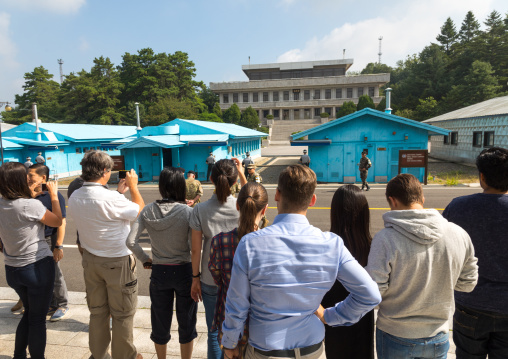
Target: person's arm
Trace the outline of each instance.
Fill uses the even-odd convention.
[[[225,313],[225,318],[222,327],[223,335],[222,342],[225,352],[229,358],[233,357],[238,344],[238,340],[243,332],[250,308],[250,284],[248,276],[248,260],[247,253],[244,241],[240,241],[234,256],[230,283],[226,298]]]
[[[138,215],[144,207],[145,204],[141,195],[138,188],[138,177],[136,173],[132,168],[131,171],[126,173],[126,178],[125,178],[127,186],[129,187],[131,194],[131,201],[139,205],[139,210]]]
[[[191,291],[191,297],[197,302],[202,300],[201,289],[201,285],[200,281],[202,276],[197,276],[200,271],[201,264],[201,260],[202,238],[202,231],[192,229],[191,257],[192,267],[192,275],[193,275]]]
[[[242,187],[247,183],[247,180],[244,173],[241,162],[236,158],[232,158],[233,162],[234,161],[237,168],[239,177],[240,179],[240,183]]]
[[[193,200],[194,203],[200,199],[204,192],[203,193],[203,189],[201,183],[200,183],[197,190],[195,198]]]
[[[374,237],[372,241],[368,259],[368,264],[365,268],[373,280],[377,283],[381,296],[388,290],[390,281],[391,268],[390,251],[386,247],[386,238],[378,233]]]
[[[144,252],[142,248],[139,244],[139,239],[141,235],[145,228],[144,221],[140,215],[131,226],[131,230],[126,240],[126,245],[135,255],[142,263],[149,262],[151,258]]]
[[[381,296],[378,287],[363,267],[352,256],[341,241],[341,249],[342,253],[339,262],[339,268],[337,278],[347,291],[350,293],[344,301],[338,303],[333,307],[325,309],[323,315],[324,322],[332,326],[348,326],[356,323],[366,314],[377,306],[381,301]]]
[[[455,286],[454,290],[462,292],[471,292],[475,287],[477,283],[478,279],[478,267],[477,263],[478,259],[475,257],[474,248],[472,243],[468,234],[464,231],[465,240],[467,240],[466,258],[459,277]]]
[[[63,243],[65,235],[66,224],[66,220],[64,217],[62,220],[62,224],[61,226],[57,228],[57,237],[54,250],[53,251],[53,257],[56,263],[63,259],[64,255],[63,254],[63,249],[61,248],[55,248],[63,246]]]
[[[62,225],[62,214],[59,201],[58,194],[58,185],[56,181],[47,182],[48,193],[49,193],[52,205],[52,211],[47,210],[41,219],[40,222],[48,226],[57,228]]]

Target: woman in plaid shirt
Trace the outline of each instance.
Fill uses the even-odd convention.
[[[249,182],[243,186],[238,196],[237,203],[237,208],[240,212],[239,223],[239,227],[229,232],[221,232],[212,239],[211,245],[210,258],[208,267],[218,287],[217,299],[215,313],[212,330],[218,330],[218,338],[219,344],[221,344],[222,334],[222,322],[224,321],[225,311],[226,296],[229,286],[234,255],[238,244],[243,236],[251,232],[258,230],[258,224],[264,216],[268,206],[268,196],[266,190],[261,184],[254,182]],[[248,336],[248,323],[244,330],[244,335],[238,344],[240,349],[240,358],[243,358],[243,353],[247,344]]]

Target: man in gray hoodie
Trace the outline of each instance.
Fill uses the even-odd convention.
[[[474,289],[478,276],[477,259],[474,255],[474,249],[469,236],[462,228],[445,220],[437,210],[423,208],[424,198],[421,183],[411,174],[400,174],[389,182],[386,189],[386,195],[391,211],[383,215],[385,228],[376,234],[373,239],[366,269],[378,285],[382,298],[378,313],[376,336],[376,350],[379,359],[418,358],[446,358],[449,347],[448,337],[449,327],[448,319],[454,308],[454,291],[470,292]]]

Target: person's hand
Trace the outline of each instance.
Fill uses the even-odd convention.
[[[324,317],[324,312],[325,310],[323,306],[321,304],[316,311],[314,313],[322,322],[323,324],[327,324]]]
[[[122,194],[125,194],[129,189],[129,188],[126,183],[126,179],[124,178],[120,180],[118,184],[117,191]]]
[[[30,184],[29,185],[30,192],[32,193],[32,197],[36,197],[38,195],[42,193],[35,190],[37,189],[41,186],[42,182],[42,180],[38,180],[40,181],[36,181]]]
[[[152,269],[152,265],[151,267],[152,262],[152,258],[150,258],[144,263],[150,263],[150,265],[148,266],[143,265],[144,269]]]
[[[227,359],[235,359],[239,358],[239,350],[238,346],[233,349],[224,348],[224,358]]]
[[[58,200],[58,182],[56,181],[48,181],[46,184],[48,191],[49,194],[51,199],[55,199]]]
[[[53,251],[53,257],[55,262],[57,263],[61,260],[62,260],[64,256],[63,254],[63,250],[61,249],[55,248]]]
[[[237,158],[232,158],[232,160],[235,164],[237,168],[237,169],[239,172],[243,171],[243,168],[241,163],[239,159]]]
[[[196,302],[202,301],[202,297],[201,288],[200,279],[199,277],[197,278],[193,278],[191,289],[191,295],[192,299]]]
[[[186,201],[187,205],[191,207],[194,203],[194,200],[188,200]]]
[[[126,172],[126,176],[125,180],[127,187],[132,189],[133,188],[137,187],[138,181],[138,176],[133,168],[128,172]]]

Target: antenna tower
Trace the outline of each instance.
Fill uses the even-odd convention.
[[[62,59],[59,59],[57,60],[59,65],[60,71],[60,81],[62,85],[63,82],[63,66],[62,68],[63,63],[64,63]]]
[[[383,36],[381,36],[378,38],[379,42],[378,63],[381,64],[382,48],[382,44]]]

